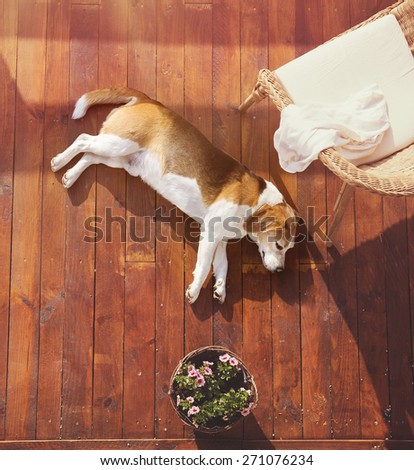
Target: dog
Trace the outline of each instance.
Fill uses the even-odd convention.
[[[189,216],[201,222],[200,238],[193,281],[186,290],[186,298],[190,304],[195,302],[212,265],[215,278],[213,296],[221,303],[225,302],[228,264],[226,252],[226,245],[229,239],[249,236],[258,246],[264,266],[271,272],[284,270],[286,252],[294,246],[296,212],[288,205],[275,185],[254,173],[231,156],[216,148],[192,125],[173,111],[139,91],[127,88],[93,90],[80,97],[76,103],[72,118],[80,120],[91,106],[101,104],[123,105],[110,112],[102,126],[98,135],[94,136],[83,133],[65,150],[51,160],[51,168],[55,172],[67,165],[77,154],[84,153],[81,159],[63,175],[62,181],[64,188],[70,188],[86,168],[94,164],[104,164],[113,168],[124,168],[131,176],[139,176],[145,182]]]

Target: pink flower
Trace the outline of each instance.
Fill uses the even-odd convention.
[[[191,396],[187,397],[186,400],[190,403],[194,403],[194,398]]]
[[[188,376],[191,377],[196,377],[198,374],[198,370],[194,367],[196,366],[190,365],[188,368]]]
[[[230,360],[230,356],[227,352],[226,354],[219,356],[219,360],[222,362],[226,362]]]
[[[236,358],[232,357],[229,360],[229,364],[233,366],[237,366],[239,363],[239,362]]]
[[[192,406],[188,411],[188,416],[189,416],[199,413],[200,410],[199,407],[195,406]]]
[[[241,412],[241,415],[244,416],[246,416],[250,414],[250,408],[245,408],[247,409],[243,409]]]
[[[203,376],[201,375],[199,376],[198,376],[195,382],[196,386],[199,387],[203,387],[205,384],[205,380]]]
[[[206,366],[204,368],[204,374],[207,375],[212,375],[213,373],[212,369],[210,367]]]

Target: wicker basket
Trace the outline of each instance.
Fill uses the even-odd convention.
[[[207,346],[193,351],[186,355],[179,363],[172,374],[169,389],[169,394],[173,408],[178,416],[185,424],[190,426],[195,430],[207,433],[215,433],[227,430],[234,426],[243,416],[240,414],[227,422],[223,421],[223,425],[219,425],[215,424],[210,427],[204,426],[196,426],[190,419],[185,412],[179,409],[177,405],[178,385],[175,380],[178,373],[184,365],[189,362],[193,363],[197,366],[201,365],[203,361],[217,361],[219,356],[227,353],[231,356],[237,359],[240,366],[240,373],[242,374],[239,378],[241,386],[251,391],[252,403],[251,408],[256,407],[258,400],[258,395],[256,385],[253,377],[249,372],[242,360],[235,354],[224,347],[216,346]]]

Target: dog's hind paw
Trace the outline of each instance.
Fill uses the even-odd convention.
[[[58,155],[52,159],[51,162],[51,169],[53,172],[57,172],[62,166],[60,160],[59,155]]]
[[[226,289],[225,282],[221,279],[216,282],[216,283],[213,288],[213,298],[217,300],[220,304],[223,304],[225,300],[226,296]]]

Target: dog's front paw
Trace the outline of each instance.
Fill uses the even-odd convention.
[[[226,296],[226,290],[225,281],[221,279],[216,282],[216,283],[213,288],[213,297],[221,304],[223,304],[225,300]]]
[[[189,304],[193,304],[197,299],[199,295],[200,291],[200,289],[198,289],[191,284],[187,289],[186,292],[186,298]]]

